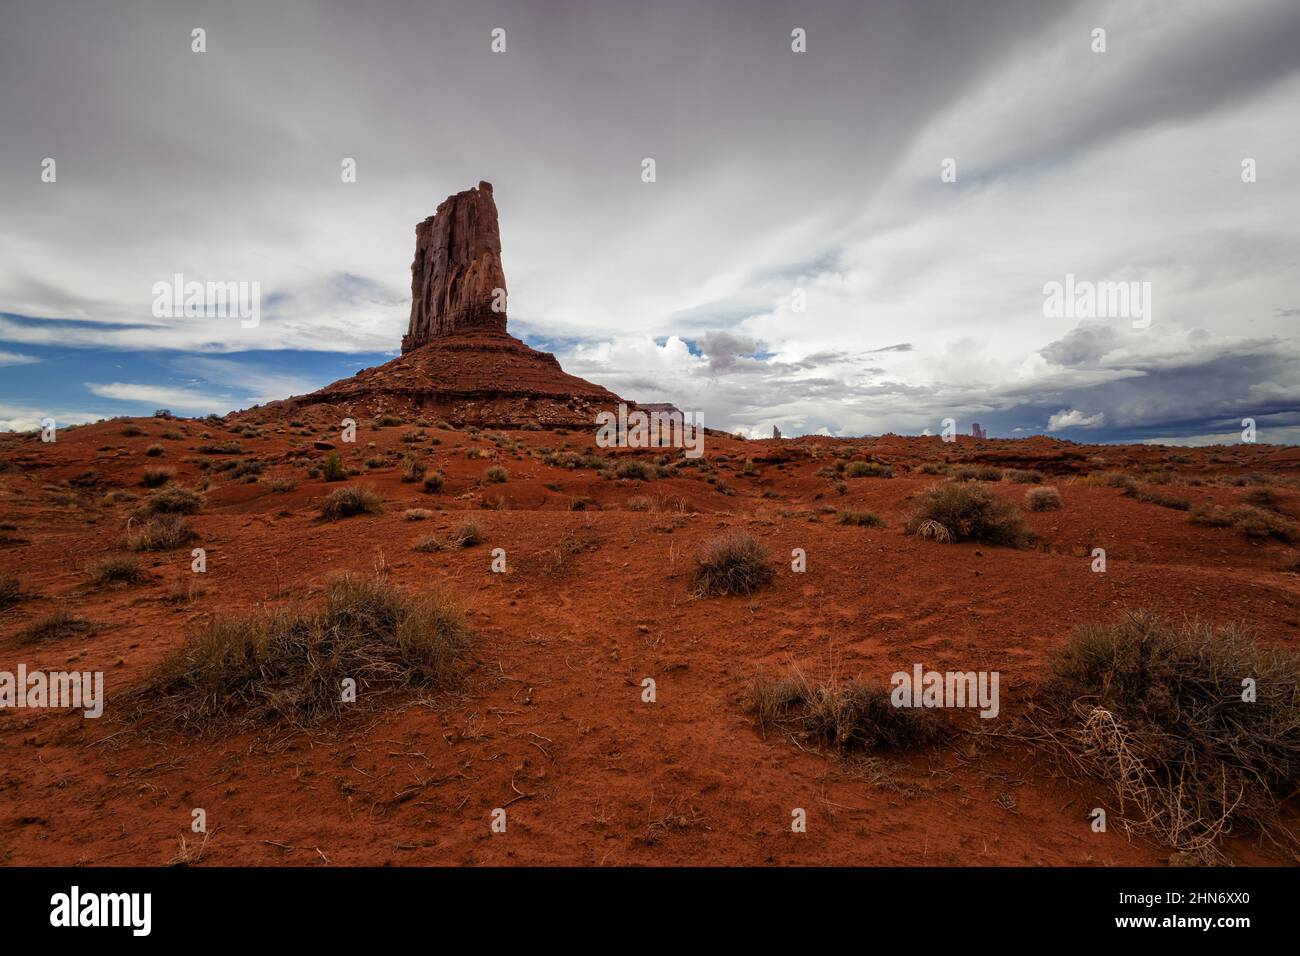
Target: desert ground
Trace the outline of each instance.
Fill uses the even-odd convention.
[[[1171,860],[1170,846],[1128,826],[1110,788],[1011,732],[1041,686],[1046,659],[1078,626],[1138,610],[1245,626],[1264,644],[1297,650],[1300,592],[1296,547],[1277,535],[1192,521],[1204,509],[1253,507],[1281,525],[1300,520],[1300,449],[1258,443],[1198,448],[1081,445],[1042,437],[1020,440],[891,436],[751,441],[709,432],[702,460],[687,462],[676,449],[601,450],[583,429],[478,429],[440,421],[360,422],[354,443],[343,442],[334,419],[279,420],[253,411],[221,419],[125,418],[60,430],[52,444],[33,434],[0,434],[0,569],[19,589],[0,613],[0,669],[104,671],[108,704],[99,720],[71,710],[0,710],[0,859],[4,864],[125,865],[1161,865]],[[236,720],[199,729],[143,718],[125,702],[211,616],[316,600],[334,574],[379,575],[412,593],[441,585],[464,607],[470,637],[454,686],[434,691],[387,689],[339,716],[304,723]],[[944,714],[962,733],[940,746],[837,755],[756,721],[749,702],[757,674],[879,681],[919,663],[930,669],[1001,673],[1001,715]],[[1023,548],[936,540],[904,530],[925,487],[967,476],[1016,506],[1036,540]],[[699,597],[692,588],[697,556],[714,537],[739,529],[759,540],[777,574],[769,586],[746,596]],[[129,550],[148,468],[165,470],[153,480],[202,492],[190,544],[158,550]],[[1229,832],[1222,851],[1236,864],[1293,865],[1294,853],[1266,833]],[[321,504],[339,486],[372,488],[383,511],[322,521]],[[1029,511],[1025,494],[1046,485],[1058,490],[1060,509]],[[114,556],[137,561],[140,573],[115,581],[96,570]],[[80,623],[47,633],[34,626],[61,611]],[[319,469],[335,453],[349,474],[329,482]],[[842,523],[845,512],[874,512],[883,527]],[[1089,827],[1093,807],[1112,814],[1106,833]],[[458,526],[476,523],[479,542],[458,545]],[[206,571],[191,571],[193,547],[205,549]],[[793,809],[806,811],[806,832],[791,831]],[[494,809],[506,809],[506,832],[491,830]],[[204,810],[207,834],[192,830],[194,809]],[[1106,550],[1106,572],[1094,572],[1094,548]],[[791,570],[793,549],[806,553],[806,571]],[[428,490],[418,469],[446,479]],[[645,678],[654,679],[655,701],[643,701]]]

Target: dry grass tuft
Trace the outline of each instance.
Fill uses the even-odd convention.
[[[59,610],[35,620],[19,633],[17,640],[20,645],[25,645],[59,640],[91,630],[94,625],[89,621],[66,610]]]
[[[352,706],[368,707],[384,694],[414,688],[441,688],[453,684],[457,660],[470,640],[461,608],[446,592],[437,589],[413,596],[381,578],[344,575],[329,582],[322,608],[288,607],[264,608],[243,614],[218,613],[192,632],[183,647],[163,664],[153,679],[131,693],[137,720],[159,720],[186,728],[228,732],[232,725],[270,720],[304,724],[339,715]],[[356,703],[346,700],[344,691],[346,680],[355,681]]]
[[[102,559],[90,567],[92,582],[98,586],[125,584],[138,584],[148,580],[149,576],[140,565],[137,558],[127,555],[114,555]]]
[[[950,726],[931,711],[896,707],[892,704],[889,689],[855,680],[842,683],[812,685],[801,672],[796,672],[775,682],[760,674],[755,679],[751,689],[751,708],[764,735],[772,727],[780,728],[816,746],[841,752],[852,752],[876,749],[906,749],[941,742],[951,734]]]
[[[14,577],[6,575],[0,575],[0,609],[6,609],[16,604],[24,598],[19,581]]]
[[[1052,486],[1044,486],[1031,489],[1025,494],[1025,505],[1028,511],[1039,512],[1051,510],[1059,510],[1061,506],[1061,498],[1056,488]]]
[[[1249,505],[1245,505],[1230,509],[1217,506],[1209,508],[1198,508],[1191,514],[1190,521],[1194,524],[1210,527],[1233,527],[1252,539],[1259,540],[1271,538],[1287,543],[1294,543],[1300,536],[1295,525],[1278,515]]]
[[[885,527],[885,521],[881,516],[872,512],[846,509],[840,512],[840,524],[878,528]]]
[[[348,486],[333,490],[322,502],[320,510],[320,519],[328,521],[334,521],[349,517],[365,514],[378,514],[384,512],[382,501],[374,491],[365,486]]]
[[[747,595],[770,585],[775,577],[775,572],[767,562],[767,553],[758,541],[745,532],[733,531],[709,541],[696,560],[695,594],[702,597],[724,595]]]
[[[173,514],[163,514],[136,525],[133,518],[128,524],[123,547],[133,551],[148,551],[169,550],[184,546],[194,539],[195,535],[181,516]]]

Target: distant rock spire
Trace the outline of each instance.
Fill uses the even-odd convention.
[[[435,214],[417,225],[415,258],[412,264],[412,304],[408,331],[401,342],[403,354],[442,337],[473,329],[506,330],[505,287],[498,219],[492,185],[484,181],[476,187],[450,196],[438,206]]]

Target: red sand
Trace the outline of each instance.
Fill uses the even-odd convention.
[[[1104,785],[1065,779],[1051,761],[1015,744],[946,747],[852,763],[806,752],[778,734],[762,738],[746,711],[747,687],[758,670],[880,679],[920,662],[928,668],[1000,671],[1003,717],[1013,717],[1040,676],[1044,655],[1077,625],[1139,607],[1252,626],[1262,639],[1295,647],[1300,595],[1295,548],[1189,523],[1188,516],[1076,478],[1089,471],[1169,467],[1176,482],[1153,489],[1201,503],[1238,504],[1247,489],[1219,479],[1256,474],[1292,482],[1275,485],[1283,514],[1300,518],[1300,450],[1261,445],[1187,449],[1079,446],[1045,439],[943,443],[936,437],[746,442],[709,435],[706,457],[732,494],[722,494],[698,472],[646,483],[545,466],[530,449],[590,446],[591,432],[512,431],[523,459],[467,460],[466,448],[494,448],[484,435],[427,427],[440,445],[401,443],[410,427],[360,428],[353,446],[322,426],[307,433],[272,421],[260,438],[235,438],[222,423],[136,419],[147,434],[124,438],[125,420],[61,431],[55,444],[0,434],[0,574],[15,575],[31,597],[0,613],[0,668],[105,670],[109,705],[99,721],[65,711],[0,710],[0,861],[6,864],[167,864],[190,833],[191,809],[205,809],[209,832],[201,864],[1115,864],[1160,864],[1169,850],[1124,830]],[[477,635],[463,690],[425,703],[409,699],[306,733],[283,729],[213,740],[133,732],[114,708],[114,695],[142,680],[182,642],[187,625],[215,612],[315,594],[333,572],[379,570],[410,589],[442,580],[464,601]],[[1024,550],[919,540],[900,531],[913,495],[937,479],[919,472],[921,462],[949,458],[1044,469],[1062,494],[1063,511],[1026,514],[1042,545]],[[204,480],[196,446],[233,440],[268,465],[257,483],[232,483],[213,471],[204,511],[190,519],[209,558],[206,575],[191,574],[189,549],[140,555],[153,578],[136,587],[92,587],[87,565],[118,550],[133,502],[109,503],[115,488],[145,496],[138,477],[146,466],[176,467],[185,486]],[[765,544],[780,572],[773,588],[747,598],[690,598],[693,554],[727,528],[747,529]],[[323,458],[315,438],[326,437],[384,498],[387,512],[328,524],[315,520],[320,499],[339,485],[308,478],[291,460]],[[94,634],[21,647],[15,637],[27,623],[56,609],[71,609],[97,624]],[[843,497],[816,471],[834,462],[836,448],[891,461],[899,477],[850,479]],[[395,460],[369,471],[363,461],[412,448],[449,478],[438,495],[401,482]],[[415,553],[415,540],[444,533],[470,515],[486,530],[486,542],[470,549]],[[1226,851],[1239,864],[1293,862],[1255,835],[1229,839]],[[885,529],[842,526],[820,506],[866,508],[885,516]],[[1111,810],[1109,833],[1091,833],[1088,812],[1097,805]],[[499,461],[511,472],[505,484],[480,484],[484,468]],[[1029,486],[1002,481],[995,490],[1019,503]],[[506,548],[509,573],[490,573],[493,547]],[[297,488],[277,494],[267,483],[278,474],[297,477]],[[1091,548],[1107,549],[1108,573],[1091,573]],[[507,807],[508,832],[490,833],[490,812]],[[793,807],[807,809],[808,833],[790,832]],[[791,548],[807,550],[807,573],[789,571]],[[657,703],[641,703],[641,680],[657,680]],[[192,601],[168,602],[175,585],[199,589]],[[432,508],[429,521],[404,521],[408,507]],[[553,550],[567,537],[580,546],[560,561]],[[628,510],[634,497],[650,498],[655,511]],[[161,459],[144,456],[154,442],[167,448]]]

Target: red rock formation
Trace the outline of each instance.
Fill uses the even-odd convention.
[[[479,182],[479,186],[450,196],[440,204],[434,214],[416,226],[416,249],[412,267],[412,303],[408,332],[402,340],[402,353],[427,345],[434,339],[473,329],[506,330],[505,288],[497,210],[490,182]]]
[[[506,332],[506,313],[492,311],[494,290],[505,288],[496,208],[491,185],[482,181],[477,188],[453,195],[439,205],[436,214],[417,225],[410,322],[400,357],[309,394],[268,405],[273,414],[293,416],[310,407],[341,418],[396,414],[406,418],[446,419],[455,422],[504,427],[531,424],[594,428],[598,411],[616,408],[622,400],[612,392],[564,372],[553,355],[534,350]]]

